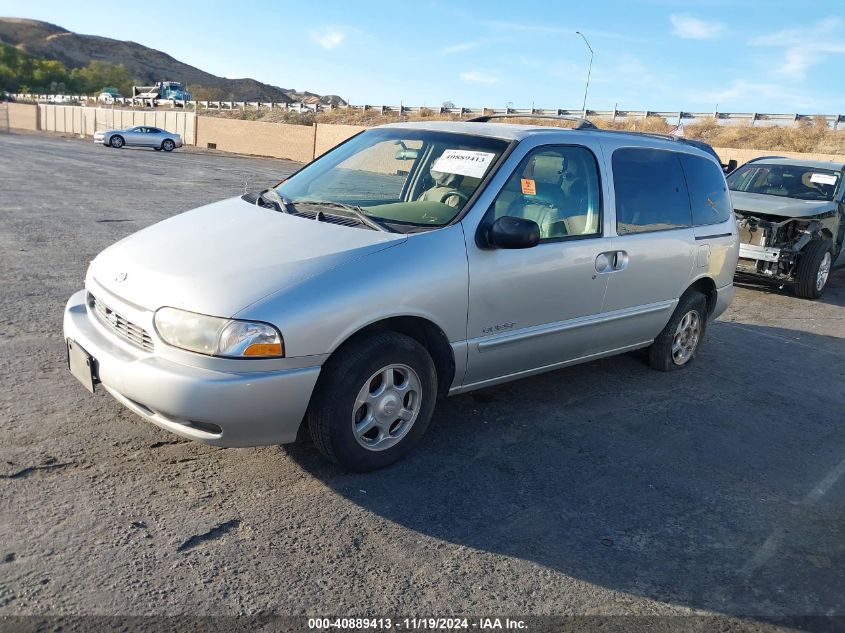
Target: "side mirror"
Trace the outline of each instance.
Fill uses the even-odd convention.
[[[723,165],[723,169],[726,175],[736,170],[738,165],[737,160],[732,159],[726,164],[728,165]]]
[[[494,221],[492,225],[487,229],[487,242],[490,247],[506,249],[521,249],[534,247],[540,243],[540,230],[538,224],[534,221],[522,218],[507,216],[502,216]]]

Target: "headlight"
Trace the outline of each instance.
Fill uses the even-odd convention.
[[[238,358],[263,358],[284,356],[284,346],[280,332],[273,326],[265,323],[221,318],[166,307],[160,309],[155,313],[154,320],[156,331],[163,341],[173,346],[207,355]]]

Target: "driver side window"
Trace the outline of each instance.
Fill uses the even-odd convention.
[[[532,220],[539,225],[541,240],[554,240],[601,235],[601,198],[597,163],[591,151],[574,145],[536,148],[524,159],[510,177],[494,202],[495,219],[504,216],[517,217]]]

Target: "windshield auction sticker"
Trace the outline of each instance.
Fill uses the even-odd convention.
[[[837,176],[829,174],[813,173],[810,178],[810,181],[814,183],[829,185],[835,185],[837,181]]]
[[[532,179],[527,179],[523,178],[521,181],[521,189],[523,194],[532,196],[536,195],[536,182]]]
[[[495,157],[494,153],[467,150],[451,149],[447,149],[443,153],[433,164],[432,169],[439,172],[481,178]]]

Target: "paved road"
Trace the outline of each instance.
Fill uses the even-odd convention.
[[[441,402],[425,442],[408,460],[371,476],[346,474],[323,462],[311,448],[218,449],[177,439],[125,411],[105,394],[88,395],[66,371],[61,326],[63,303],[81,284],[87,263],[101,248],[142,227],[198,205],[269,185],[296,166],[288,162],[179,151],[109,150],[78,140],[30,135],[0,135],[0,551],[0,614],[300,613],[317,614],[684,614],[701,611],[750,617],[803,614],[845,614],[845,414],[845,270],[834,273],[825,299],[815,304],[768,289],[742,287],[731,310],[710,327],[701,357],[687,371],[666,375],[649,370],[638,355],[624,355]]]

